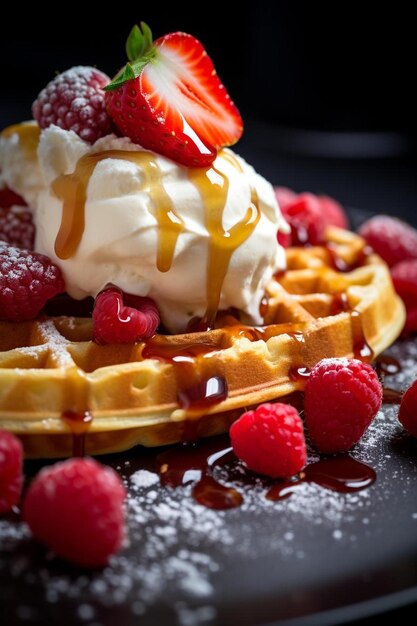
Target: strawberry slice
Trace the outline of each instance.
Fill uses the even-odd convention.
[[[130,33],[126,46],[129,62],[105,88],[107,110],[121,133],[144,147],[166,156],[184,165],[194,167],[207,167],[215,160],[218,149],[235,144],[242,135],[243,125],[240,114],[220,80],[209,57],[201,43],[189,34],[177,32],[166,35],[153,42],[150,28],[141,21],[141,28],[135,26]]]

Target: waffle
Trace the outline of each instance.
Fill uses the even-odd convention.
[[[303,388],[306,370],[325,357],[358,357],[370,361],[396,339],[404,324],[404,306],[394,292],[388,269],[378,256],[368,253],[363,240],[351,232],[329,227],[326,234],[326,244],[320,247],[292,248],[287,251],[287,270],[274,278],[268,286],[263,328],[243,325],[231,312],[220,313],[214,330],[171,336],[158,335],[145,344],[100,346],[91,341],[91,319],[64,316],[40,318],[36,321],[16,324],[0,323],[0,426],[18,434],[22,439],[27,457],[62,457],[70,454],[76,436],[86,431],[86,453],[93,454],[121,451],[137,444],[156,446],[222,433],[245,407],[284,396]],[[211,405],[200,392],[208,379],[221,386],[227,381],[228,392],[223,400]],[[197,400],[187,408],[185,400],[197,394]]]

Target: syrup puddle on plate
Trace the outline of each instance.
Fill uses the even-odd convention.
[[[265,489],[265,497],[270,500],[281,500],[289,498],[306,483],[313,483],[322,488],[344,494],[360,491],[371,486],[376,479],[376,473],[370,466],[353,458],[347,454],[324,458],[308,465],[298,476],[288,480],[274,480],[254,474],[242,466],[233,453],[228,436],[218,436],[209,440],[175,446],[157,455],[154,461],[162,485],[174,488],[192,484],[192,496],[199,504],[214,509],[229,509],[241,506],[244,501],[244,491],[239,488],[239,484],[255,486],[263,485]],[[222,481],[229,482],[233,481],[234,486],[225,485],[216,476],[216,468],[221,468]]]

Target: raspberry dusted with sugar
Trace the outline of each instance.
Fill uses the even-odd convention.
[[[376,373],[370,365],[354,359],[338,358],[331,358],[320,361],[313,369],[305,387],[305,421],[312,442],[319,451],[325,453],[345,452],[352,448],[360,439],[372,421],[381,406],[382,398],[382,389]]]
[[[306,462],[306,447],[302,422],[297,410],[290,405],[279,403],[268,403],[259,405],[256,409],[245,413],[230,427],[230,436],[234,452],[253,471],[275,478],[292,476],[302,470]]]
[[[124,293],[116,287],[109,287],[98,294],[95,301],[93,313],[93,337],[95,342],[100,344],[117,343],[132,343],[145,340],[153,336],[160,322],[159,312],[155,303],[152,299]]]
[[[367,242],[373,249],[390,266],[407,259],[417,258],[417,230],[406,223],[398,219],[383,215],[378,215],[365,222],[360,228],[358,232]]]
[[[110,556],[118,551],[123,540],[125,515],[123,504],[126,494],[122,481],[114,470],[88,458],[82,459],[77,458],[58,463],[41,470],[30,486],[23,504],[23,519],[28,525],[34,537],[43,543],[60,557],[84,567],[104,567]]]
[[[39,94],[32,106],[32,113],[41,128],[46,128],[53,124],[68,131],[72,130],[86,142],[93,143],[98,139],[112,132],[112,122],[106,111],[104,88],[110,81],[109,77],[95,68],[79,66],[70,69],[60,74],[47,85]]]
[[[19,440],[11,433],[4,430],[0,430],[0,514],[9,511],[19,503],[23,482],[22,464],[23,454],[22,446]]]
[[[60,269],[47,257],[41,254],[20,249],[0,242],[0,320],[16,322],[34,319],[49,299],[65,290],[65,284]]]
[[[406,309],[406,320],[404,330],[405,333],[417,332],[417,259],[409,259],[396,264],[391,269],[391,276],[393,280],[394,286],[398,294],[404,302]]]
[[[403,426],[409,433],[415,437],[417,437],[417,381],[415,381],[404,394],[399,410],[398,419]]]
[[[20,206],[14,205],[8,208],[0,208],[0,240],[17,247],[32,250],[34,243],[35,228],[33,222],[31,210],[24,206]]]

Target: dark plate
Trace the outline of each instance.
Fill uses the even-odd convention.
[[[182,626],[288,624],[325,625],[365,616],[417,600],[417,442],[403,432],[396,419],[397,407],[386,404],[352,456],[376,470],[377,480],[371,487],[358,492],[343,494],[307,483],[289,498],[278,502],[267,501],[263,484],[241,484],[235,471],[235,484],[245,497],[241,508],[217,511],[197,505],[191,497],[191,485],[174,489],[160,486],[156,475],[152,471],[155,454],[140,448],[105,459],[126,475],[129,488],[129,544],[103,572],[85,572],[68,566],[46,554],[29,540],[22,524],[16,519],[0,520],[0,605],[4,624],[80,624],[114,626],[177,624]],[[417,346],[414,340],[398,341],[389,351],[402,362],[402,370],[385,378],[388,386],[404,390],[417,376]],[[39,463],[26,464],[29,476],[39,469]]]

